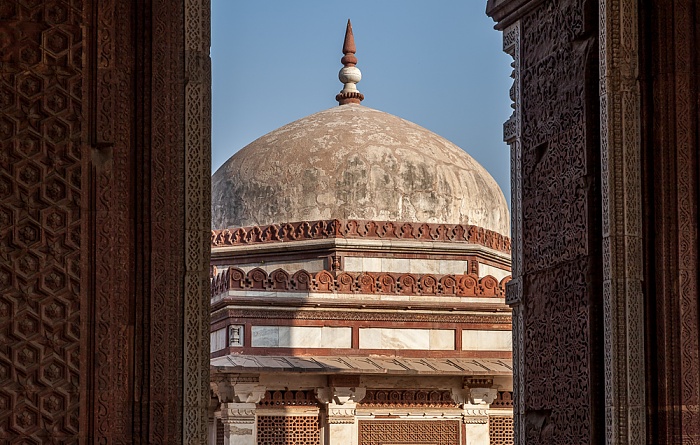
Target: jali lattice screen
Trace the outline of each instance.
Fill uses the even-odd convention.
[[[318,416],[258,416],[257,425],[257,441],[258,445],[320,445],[320,434]]]
[[[407,444],[422,443],[440,445],[460,445],[460,425],[459,421],[446,420],[442,421],[420,421],[404,420],[402,421],[359,421],[358,441],[360,445]]]
[[[513,417],[505,416],[493,416],[489,418],[489,427],[490,445],[514,445],[513,434]]]

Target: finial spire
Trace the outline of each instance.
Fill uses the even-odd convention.
[[[357,90],[356,85],[361,79],[361,71],[356,67],[357,59],[355,55],[356,50],[352,28],[350,19],[348,19],[343,47],[344,56],[341,58],[341,62],[344,66],[340,71],[338,76],[340,81],[345,85],[342,91],[336,96],[336,100],[342,105],[352,103],[358,104],[364,99],[364,95]]]

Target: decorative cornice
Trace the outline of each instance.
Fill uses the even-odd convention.
[[[471,225],[462,225],[360,220],[334,220],[325,220],[294,222],[280,225],[278,224],[213,230],[211,234],[211,248],[230,246],[338,238],[390,239],[420,241],[437,241],[475,244],[510,254],[511,244],[510,238],[490,230]]]
[[[301,270],[292,274],[282,269],[277,269],[269,274],[264,269],[256,268],[246,273],[242,269],[232,267],[213,278],[211,284],[211,297],[213,298],[225,292],[234,291],[308,292],[321,293],[374,294],[473,297],[484,297],[505,298],[505,286],[511,277],[504,277],[500,282],[490,275],[481,278],[473,274],[453,274],[449,275],[354,272],[321,271],[314,274]]]

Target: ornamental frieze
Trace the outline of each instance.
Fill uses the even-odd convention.
[[[363,239],[388,239],[433,242],[437,241],[476,244],[510,254],[511,244],[510,238],[493,231],[472,225],[461,225],[361,220],[334,220],[307,221],[288,223],[215,230],[211,231],[211,244],[213,248],[219,247],[269,243],[340,238]]]

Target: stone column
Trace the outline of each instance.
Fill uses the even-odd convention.
[[[224,445],[253,445],[257,444],[256,435],[256,404],[264,397],[266,388],[259,384],[259,377],[244,377],[234,374],[223,374],[213,373],[211,387],[217,399],[221,401],[221,419],[224,426]]]
[[[453,389],[453,399],[462,405],[462,419],[465,426],[465,445],[488,445],[490,442],[488,416],[488,412],[489,406],[497,396],[497,390],[492,388],[483,388],[478,387],[474,388]]]
[[[357,444],[358,438],[357,434],[356,405],[365,396],[366,388],[358,387],[331,387],[327,388],[317,388],[316,393],[317,399],[326,405],[326,435],[327,443],[332,445],[336,444],[351,445]]]
[[[221,417],[224,427],[224,445],[256,445],[256,417],[255,413],[256,403],[226,403],[222,404]]]

